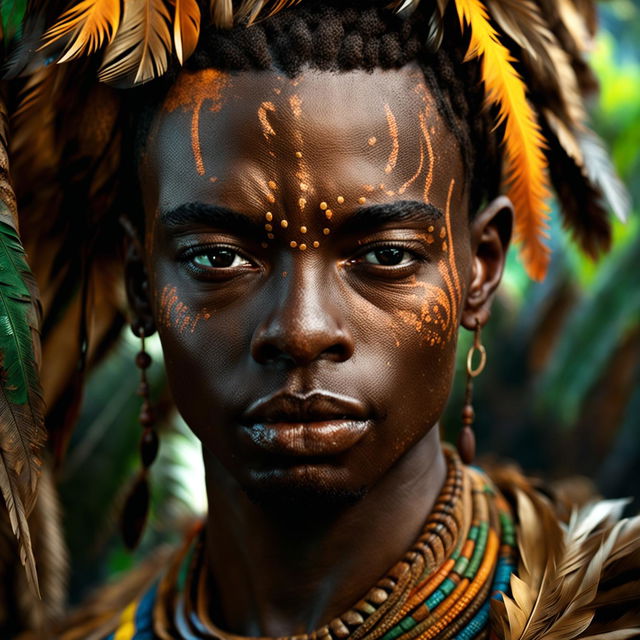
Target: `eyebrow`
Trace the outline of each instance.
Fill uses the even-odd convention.
[[[223,206],[208,204],[201,202],[186,203],[166,212],[161,212],[161,220],[168,228],[179,228],[194,224],[200,224],[219,228],[234,233],[245,235],[258,235],[264,232],[264,227],[253,218],[244,214]]]
[[[444,212],[433,204],[416,201],[396,201],[391,203],[379,204],[358,208],[340,227],[340,231],[346,233],[360,232],[367,231],[384,224],[402,222],[416,222],[425,227],[444,219]]]
[[[432,204],[408,200],[381,204],[377,204],[359,208],[340,225],[340,231],[346,233],[365,232],[388,223],[409,222],[416,222],[423,226],[427,226],[445,218],[442,210]],[[161,220],[168,228],[179,228],[194,224],[200,224],[220,228],[233,233],[252,236],[258,236],[264,232],[263,225],[247,215],[220,205],[213,205],[200,202],[186,203],[166,212],[161,212]]]

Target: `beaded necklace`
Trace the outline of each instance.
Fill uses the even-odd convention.
[[[446,482],[419,537],[398,563],[358,602],[347,612],[311,634],[293,636],[286,640],[428,640],[446,638],[465,640],[487,637],[491,597],[507,591],[515,560],[515,543],[514,526],[508,505],[479,470],[463,466],[454,451],[445,448],[448,468]],[[223,631],[212,622],[209,615],[210,601],[204,560],[203,528],[190,539],[164,576],[152,586],[142,598],[132,603],[122,615],[118,629],[107,640],[150,640],[154,639],[189,640],[215,638],[219,640],[250,640]]]

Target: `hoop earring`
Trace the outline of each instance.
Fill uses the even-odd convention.
[[[148,477],[149,468],[157,457],[159,446],[159,442],[155,426],[155,416],[149,399],[150,391],[147,376],[147,370],[150,366],[152,361],[145,348],[145,328],[138,323],[131,327],[133,331],[141,340],[141,350],[136,354],[135,365],[140,371],[140,382],[137,393],[142,399],[139,420],[143,430],[139,446],[142,466],[127,497],[122,513],[121,529],[123,540],[127,548],[134,549],[138,544],[142,535],[147,519],[150,501],[150,491]]]
[[[487,354],[484,346],[481,342],[481,327],[480,322],[476,317],[476,325],[474,333],[474,341],[467,355],[466,366],[467,377],[465,395],[465,401],[462,413],[462,428],[458,436],[457,447],[461,460],[466,464],[471,464],[475,458],[476,450],[476,441],[473,429],[473,425],[475,417],[475,413],[472,402],[473,396],[473,380],[482,373],[486,365],[487,359]],[[476,353],[480,355],[480,361],[474,369],[473,360]]]

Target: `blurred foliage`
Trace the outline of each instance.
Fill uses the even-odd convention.
[[[640,495],[640,243],[640,152],[640,6],[630,0],[615,0],[602,5],[602,30],[592,57],[601,82],[601,99],[592,107],[593,124],[612,149],[614,160],[636,203],[635,215],[626,225],[616,221],[614,250],[597,264],[580,255],[556,221],[551,231],[553,259],[549,275],[542,285],[530,282],[513,251],[490,323],[483,333],[490,363],[474,387],[479,451],[517,460],[526,470],[552,478],[581,473],[596,480],[599,490],[607,496]],[[118,535],[117,515],[128,480],[133,477],[139,463],[137,444],[141,431],[136,419],[140,401],[133,392],[137,385],[137,371],[132,363],[138,345],[125,336],[116,351],[91,376],[82,413],[60,480],[66,531],[72,558],[72,600],[78,601],[90,587],[129,568],[154,545],[176,538],[193,513],[206,509],[200,446],[172,411],[158,343],[151,343],[155,362],[150,375],[157,401],[169,414],[162,432],[161,458],[153,466],[153,500],[150,524],[141,547],[133,556],[124,550]],[[444,423],[450,441],[456,440],[464,381],[464,363],[471,335],[461,332],[458,373]]]
[[[596,264],[578,252],[554,216],[551,235],[553,259],[549,275],[543,284],[529,282],[513,251],[491,320],[483,336],[489,355],[489,366],[476,385],[477,432],[480,451],[516,459],[525,469],[551,479],[580,473],[595,480],[598,490],[607,496],[629,495],[640,498],[640,270],[640,48],[640,5],[630,0],[619,0],[601,4],[601,31],[591,58],[601,83],[601,93],[591,110],[593,126],[609,145],[617,169],[632,193],[635,213],[626,224],[615,221],[613,250]],[[459,374],[445,421],[447,434],[454,442],[462,393],[464,362],[469,336],[461,336]]]

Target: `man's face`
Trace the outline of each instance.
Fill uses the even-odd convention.
[[[396,461],[437,424],[450,392],[459,319],[471,269],[468,207],[459,147],[444,123],[417,66],[400,70],[335,74],[309,71],[293,80],[270,71],[229,75],[216,71],[182,72],[153,122],[141,170],[147,229],[146,246],[151,300],[173,394],[180,413],[204,445],[205,459],[213,457],[250,493],[357,495],[377,482]]]

